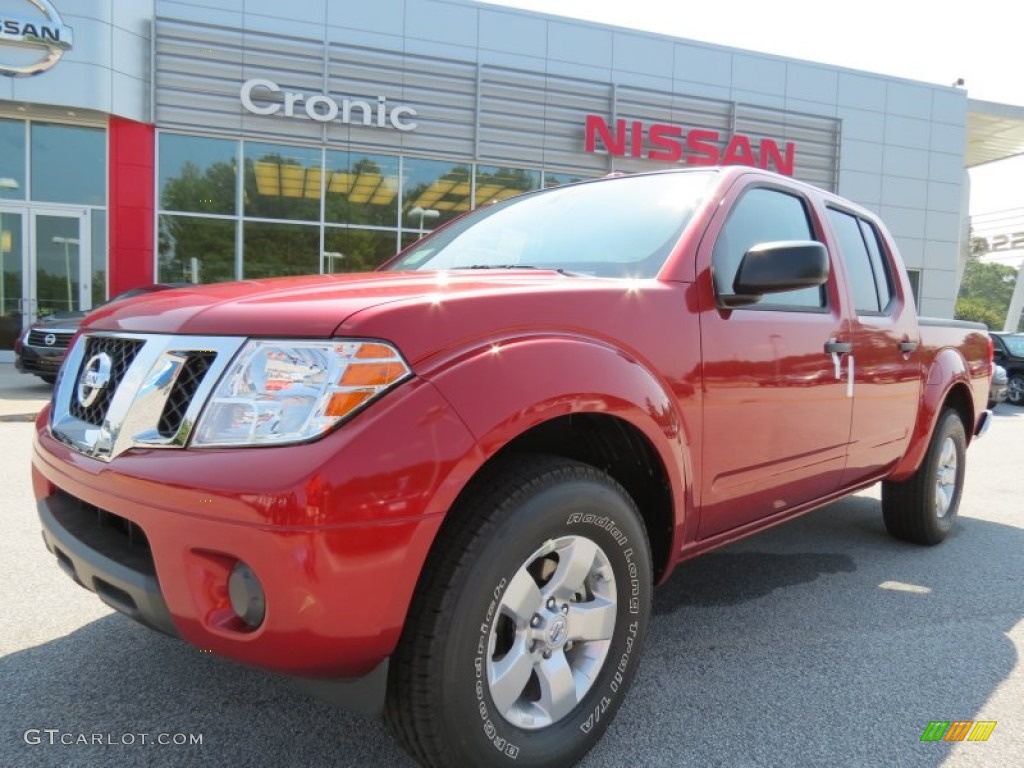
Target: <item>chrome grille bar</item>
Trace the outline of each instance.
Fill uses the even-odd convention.
[[[50,425],[55,437],[82,453],[107,462],[133,447],[158,448],[179,448],[184,446],[204,404],[224,370],[245,341],[244,337],[208,337],[96,332],[81,336],[67,355],[54,393]],[[109,398],[109,404],[99,425],[77,417],[76,411],[81,415],[80,385],[88,373],[91,361],[86,357],[90,339],[135,342],[141,345]],[[173,399],[174,409],[181,410],[182,391],[176,387],[183,371],[188,371],[181,383],[191,396],[172,434],[167,428],[168,421],[161,421],[169,400]],[[189,360],[198,354],[209,364],[198,384],[192,376]]]

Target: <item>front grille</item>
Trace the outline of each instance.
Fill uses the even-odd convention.
[[[93,336],[86,332],[69,349],[64,363],[65,375],[60,378],[54,394],[50,425],[53,435],[79,452],[102,461],[111,461],[132,448],[183,449],[187,443],[192,429],[220,376],[245,342],[244,337],[117,333],[103,331]]]
[[[42,347],[54,349],[65,349],[67,348],[74,333],[73,331],[50,331],[42,329],[32,329],[29,333],[27,340],[28,345],[36,347]],[[53,336],[53,343],[47,344],[47,338]]]
[[[80,379],[89,361],[96,355],[106,353],[111,359],[110,381],[103,387],[95,401],[88,406],[82,406],[77,396],[72,396],[69,411],[74,417],[93,425],[101,426],[106,418],[110,403],[127,370],[143,345],[142,340],[100,336],[88,338],[82,365],[75,377],[76,384]]]
[[[171,438],[177,435],[189,406],[196,392],[216,357],[215,352],[196,352],[189,355],[180,372],[172,388],[160,417],[157,430],[161,436]]]
[[[59,490],[59,504],[52,505],[54,516],[62,526],[78,540],[91,549],[134,571],[152,576],[156,571],[148,538],[138,524],[128,519],[86,503]]]

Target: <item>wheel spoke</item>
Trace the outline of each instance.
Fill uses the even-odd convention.
[[[569,713],[577,703],[577,692],[571,668],[564,653],[559,651],[543,661],[536,667],[542,695],[536,704],[555,722]]]
[[[575,537],[568,546],[557,550],[559,561],[557,569],[543,589],[545,595],[552,596],[559,600],[569,600],[576,593],[582,591],[585,579],[589,575],[598,551],[597,545],[590,540],[582,537]]]
[[[596,598],[590,602],[571,604],[568,614],[568,639],[572,641],[589,641],[610,639],[613,635],[616,618],[616,604],[603,598]]]
[[[502,660],[492,663],[489,673],[490,692],[496,707],[504,716],[522,695],[525,688],[530,679],[533,667],[533,660],[526,648],[525,640],[519,638]]]
[[[543,599],[540,591],[527,569],[523,568],[518,571],[509,584],[501,602],[502,608],[517,619],[517,623],[521,626],[528,624],[531,618],[542,606]]]
[[[943,449],[940,459],[940,464],[944,470],[955,465],[956,460],[955,447],[951,439],[947,439],[943,445]]]

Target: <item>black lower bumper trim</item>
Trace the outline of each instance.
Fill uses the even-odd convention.
[[[361,714],[378,715],[383,711],[385,702],[389,667],[389,659],[385,658],[378,666],[362,677],[354,679],[324,680],[293,678],[293,682],[301,691],[344,710]]]
[[[136,569],[117,561],[84,543],[74,529],[73,519],[63,507],[76,503],[67,496],[55,495],[38,501],[38,510],[42,526],[43,537],[47,547],[56,557],[60,566],[76,583],[96,593],[104,603],[144,625],[174,637],[180,636],[161,593],[155,574]]]

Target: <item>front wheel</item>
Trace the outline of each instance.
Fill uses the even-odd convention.
[[[1007,401],[1012,404],[1019,406],[1024,405],[1024,374],[1015,373],[1009,377],[1007,389]]]
[[[652,584],[650,555],[644,526],[633,500],[612,478],[590,466],[554,457],[522,456],[501,462],[473,485],[445,524],[421,578],[391,669],[385,718],[401,744],[424,766],[569,766],[579,761],[603,734],[624,697],[638,665],[650,608]]]
[[[928,545],[938,544],[948,536],[955,522],[961,497],[965,470],[966,438],[963,422],[955,411],[946,408],[941,414],[932,437],[925,457],[915,474],[903,482],[885,481],[882,485],[882,503],[885,526],[893,537],[914,543]]]

